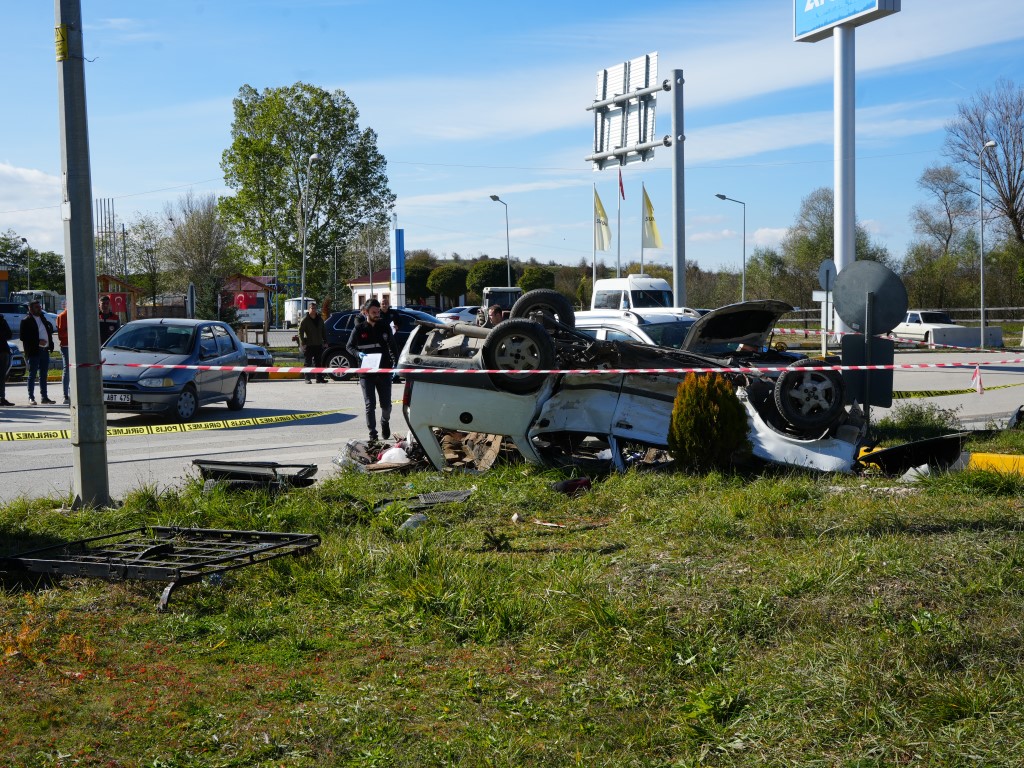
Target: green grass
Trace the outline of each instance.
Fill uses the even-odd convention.
[[[310,488],[272,499],[259,493],[202,495],[198,483],[164,495],[137,491],[116,511],[69,512],[43,501],[13,503],[0,510],[0,547],[10,550],[152,524],[316,532],[324,541],[312,554],[242,569],[218,583],[181,587],[164,615],[154,611],[161,587],[138,582],[111,583],[66,577],[47,585],[8,584],[0,599],[0,735],[5,765],[156,766],[760,766],[1019,765],[1024,738],[1024,640],[1020,619],[1024,586],[1021,479],[974,473],[930,477],[909,490],[889,480],[776,472],[761,476],[637,474],[600,478],[589,493],[571,500],[548,489],[561,475],[516,465],[480,475],[340,473]],[[397,529],[409,512],[400,502],[373,512],[381,499],[476,486],[469,501],[428,509],[429,522],[408,534]]]

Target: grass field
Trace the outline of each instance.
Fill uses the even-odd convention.
[[[0,510],[0,537],[7,552],[151,524],[319,533],[324,543],[310,555],[273,561],[175,592],[168,613],[155,612],[160,585],[65,578],[37,586],[8,579],[0,599],[0,763],[11,766],[766,766],[1020,766],[1024,749],[1024,547],[1024,478],[980,473],[936,475],[910,487],[889,479],[766,471],[747,475],[628,474],[595,479],[592,491],[571,499],[549,488],[562,474],[515,465],[477,476],[426,472],[406,476],[340,472],[313,487],[273,498],[261,493],[203,495],[199,483],[162,496],[139,490],[117,510],[71,512],[44,501],[14,503]],[[427,509],[428,522],[411,532],[398,530],[410,511],[401,501],[373,511],[382,499],[457,488],[474,489],[468,501]],[[975,448],[1024,453],[1021,434],[1013,433]]]

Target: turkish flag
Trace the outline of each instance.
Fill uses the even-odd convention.
[[[247,298],[244,292],[236,294],[234,303],[237,309],[241,310],[245,310],[247,306]]]
[[[111,308],[114,313],[123,314],[127,312],[127,295],[124,293],[113,293],[109,294],[111,302]]]

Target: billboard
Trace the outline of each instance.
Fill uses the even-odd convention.
[[[794,41],[814,42],[831,36],[833,26],[848,25],[858,26],[874,20],[900,11],[900,0],[794,0]]]

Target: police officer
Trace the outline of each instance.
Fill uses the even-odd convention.
[[[366,320],[354,326],[347,344],[350,354],[361,359],[366,355],[380,354],[379,367],[387,369],[397,367],[398,356],[394,334],[389,323],[381,319],[381,304],[375,297],[365,301],[361,308]],[[392,374],[388,373],[365,373],[360,375],[360,385],[364,400],[366,420],[370,442],[377,442],[376,407],[379,399],[381,412],[381,435],[386,441],[390,436],[391,396]]]

